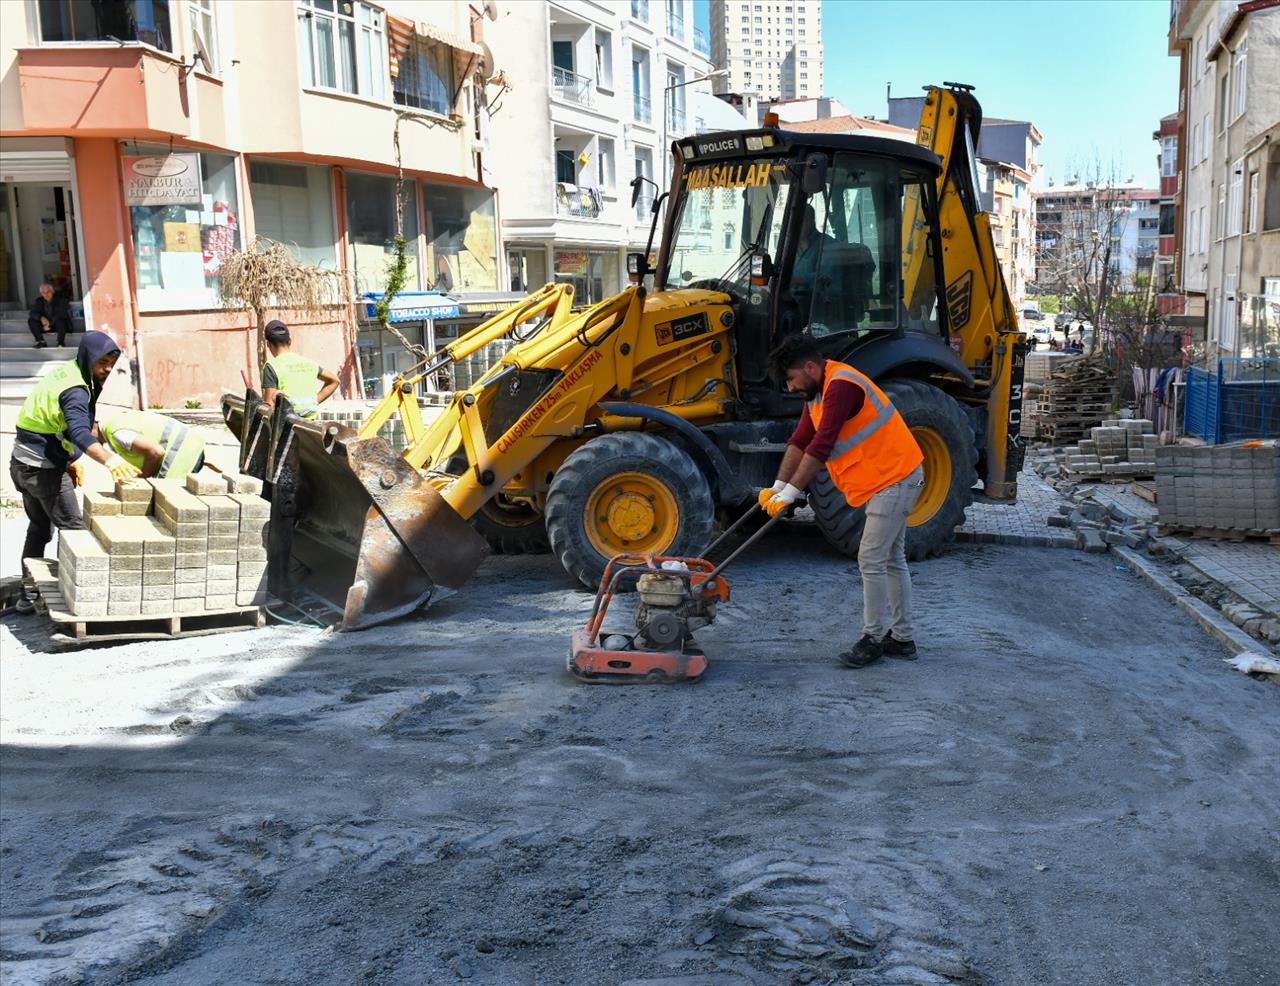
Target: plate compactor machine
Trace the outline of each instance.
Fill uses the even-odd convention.
[[[717,605],[730,601],[730,587],[722,572],[776,523],[795,508],[770,518],[719,564],[712,564],[707,558],[624,554],[613,557],[605,568],[586,626],[573,634],[566,668],[575,678],[588,683],[671,683],[699,680],[709,666],[705,653],[694,641],[693,633],[714,621]],[[634,586],[637,596],[634,634],[604,630],[603,623],[616,592]],[[713,555],[757,514],[754,506],[708,547],[707,555]]]
[[[1019,429],[1025,347],[996,257],[974,170],[982,110],[966,86],[927,89],[916,144],[865,136],[790,133],[776,126],[683,138],[673,143],[671,186],[654,200],[649,251],[627,258],[631,287],[584,310],[574,310],[571,285],[551,283],[401,374],[359,430],[298,418],[283,397],[269,410],[254,393],[223,398],[224,417],[241,440],[241,470],[264,479],[271,504],[269,591],[298,603],[326,599],[341,629],[358,629],[410,612],[467,580],[488,552],[553,552],[571,577],[596,590],[614,556],[702,558],[717,526],[771,483],[803,402],[768,376],[768,354],[785,335],[807,330],[825,354],[858,367],[889,395],[923,450],[925,487],[908,521],[906,551],[912,560],[929,556],[953,537],[980,479],[988,499],[1012,502],[1022,458]],[[708,618],[722,576],[690,566],[680,602],[659,571],[640,589],[645,615],[638,637],[648,650],[679,655],[695,623]],[[855,554],[864,522],[823,473],[810,485],[810,503],[822,534],[839,550]],[[506,349],[473,385],[455,391],[447,407],[428,421],[421,412],[418,391],[464,357],[487,354],[500,339]],[[396,415],[405,437],[394,447],[378,433]]]

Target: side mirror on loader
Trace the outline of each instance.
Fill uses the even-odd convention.
[[[801,190],[806,196],[818,193],[825,189],[826,183],[828,160],[825,154],[818,153],[811,153],[804,159],[801,176]]]
[[[628,278],[631,283],[641,283],[646,275],[652,272],[646,254],[639,252],[632,252],[627,254],[627,268]]]

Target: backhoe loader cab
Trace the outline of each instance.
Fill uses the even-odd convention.
[[[404,373],[359,432],[302,421],[279,405],[270,417],[252,394],[223,401],[228,423],[241,435],[243,468],[267,479],[273,503],[271,591],[350,582],[346,595],[327,593],[351,628],[406,611],[467,578],[486,551],[553,551],[571,575],[595,589],[610,557],[623,553],[699,556],[710,541],[718,516],[741,506],[772,479],[802,404],[767,374],[768,353],[783,336],[807,329],[828,355],[851,363],[878,382],[904,417],[924,452],[925,487],[908,523],[907,552],[915,560],[936,552],[954,536],[980,476],[987,496],[1010,501],[1016,494],[1023,343],[994,253],[987,217],[979,208],[972,160],[982,113],[965,86],[929,89],[916,145],[866,136],[796,134],[769,128],[680,139],[673,146],[673,173],[654,271],[637,262],[636,284],[582,312],[571,310],[571,287],[550,284]],[[422,379],[504,337],[516,341],[499,362],[432,421],[423,422],[413,390]],[[864,520],[822,473],[809,490],[818,526],[835,547],[854,555]],[[375,435],[397,413],[405,429],[405,448],[393,449]]]

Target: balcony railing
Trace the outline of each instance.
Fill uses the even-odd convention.
[[[580,218],[596,218],[600,215],[602,204],[599,192],[593,188],[558,182],[555,187],[556,210],[558,214]]]
[[[667,33],[674,38],[682,40],[685,36],[685,22],[682,15],[672,10],[668,10],[667,25]]]
[[[594,104],[595,88],[593,80],[589,77],[577,74],[559,66],[553,66],[553,83],[558,95],[562,98],[589,107]]]
[[[682,134],[686,128],[686,115],[683,108],[676,106],[668,106],[667,113],[667,129],[674,135]]]
[[[631,16],[635,19],[647,23],[649,20],[649,4],[648,0],[631,0]]]
[[[652,107],[650,99],[636,94],[633,98],[633,113],[634,119],[638,122],[648,124],[652,123]]]
[[[636,203],[636,213],[637,221],[642,224],[647,226],[651,220],[651,210],[654,198],[652,190],[645,186],[641,191]]]
[[[705,32],[699,28],[694,28],[694,47],[696,51],[710,57],[710,44]]]

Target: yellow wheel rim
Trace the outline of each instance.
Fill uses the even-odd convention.
[[[679,527],[680,513],[675,497],[665,484],[651,476],[636,471],[612,475],[597,485],[588,496],[584,512],[584,528],[591,546],[605,558],[624,552],[661,554],[669,550],[675,539]]]
[[[924,484],[920,497],[908,518],[908,527],[922,526],[932,519],[942,507],[948,497],[952,479],[952,463],[946,443],[938,432],[930,428],[920,427],[910,429],[923,454]]]

